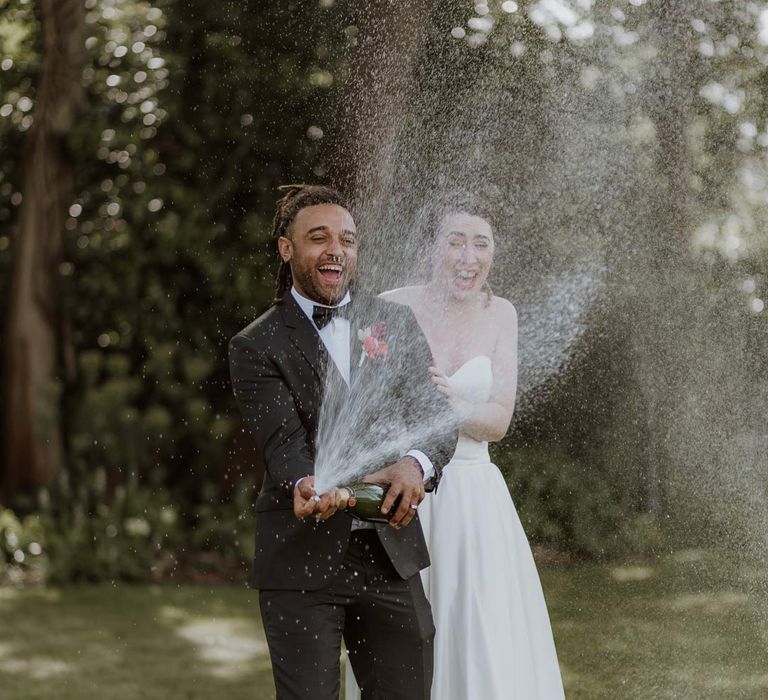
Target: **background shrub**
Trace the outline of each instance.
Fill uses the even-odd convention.
[[[503,445],[495,450],[494,459],[503,472],[527,535],[532,542],[562,551],[569,551],[593,557],[606,557],[625,553],[650,551],[661,544],[662,536],[654,516],[647,513],[641,513],[622,507],[622,499],[615,489],[599,471],[572,458],[562,449],[525,448]]]

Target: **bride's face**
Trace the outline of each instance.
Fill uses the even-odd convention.
[[[442,220],[433,251],[433,281],[448,297],[460,300],[468,300],[481,292],[489,273],[495,248],[493,234],[490,224],[481,217],[461,212],[447,214]]]

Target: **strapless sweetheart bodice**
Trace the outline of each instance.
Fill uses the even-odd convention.
[[[458,398],[473,403],[484,403],[488,401],[491,394],[493,378],[491,357],[484,355],[478,355],[468,360],[451,375],[446,377],[454,393]],[[486,464],[490,462],[487,442],[476,440],[464,434],[460,433],[455,453],[449,465],[457,465],[469,466],[473,464]]]

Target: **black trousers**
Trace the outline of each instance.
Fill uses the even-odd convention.
[[[271,658],[278,700],[338,700],[340,688],[340,651],[342,634],[364,700],[429,700],[432,680],[434,627],[430,608],[418,574],[407,580],[401,579],[395,571],[375,532],[371,529],[352,532],[347,554],[337,576],[327,588],[316,591],[260,590],[260,607]]]

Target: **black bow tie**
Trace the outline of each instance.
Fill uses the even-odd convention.
[[[318,329],[322,329],[335,318],[348,318],[350,302],[341,306],[332,307],[313,305],[312,318]]]

